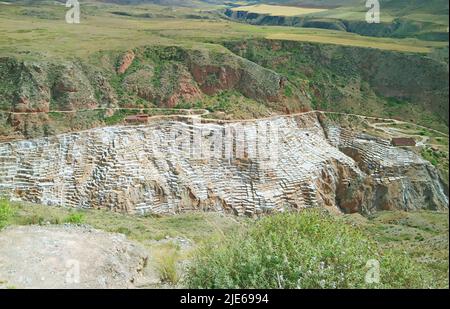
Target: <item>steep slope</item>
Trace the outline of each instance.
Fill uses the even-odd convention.
[[[380,7],[391,10],[395,10],[399,12],[415,12],[419,11],[429,13],[440,14],[445,13],[446,9],[448,14],[448,2],[444,0],[380,0]],[[254,0],[255,3],[264,3],[302,6],[309,7],[319,6],[328,7],[332,7],[341,6],[348,7],[360,5],[365,5],[365,0]],[[234,1],[226,1],[230,3]]]
[[[114,109],[123,108],[204,108],[225,112],[243,99],[247,106],[267,111],[292,112],[308,110],[310,103],[303,93],[290,84],[283,76],[223,49],[216,51],[209,49],[191,49],[174,46],[149,46],[122,52],[100,52],[93,56],[90,61],[75,60],[71,61],[44,60],[40,61],[24,61],[9,57],[0,58],[0,106],[4,119],[3,128],[0,133],[5,138],[16,132],[22,137],[44,136],[66,131],[84,129],[111,122],[110,117],[114,116]],[[77,117],[81,110],[86,112],[78,119],[76,127],[71,126],[72,121],[69,116]],[[225,107],[218,105],[216,101],[224,101],[223,95],[227,97]],[[251,118],[255,116],[251,109],[246,114],[241,111],[244,116]],[[119,113],[114,119],[123,119],[123,113]],[[228,112],[229,116],[233,116],[233,112]]]
[[[449,122],[448,79],[448,65],[425,56],[384,51],[373,49],[286,41],[266,40],[252,40],[248,41],[226,42],[226,46],[237,54],[278,72],[286,76],[293,85],[302,89],[306,89],[312,100],[314,108],[327,110],[378,116],[397,117],[408,121],[415,122],[447,131]]]
[[[381,22],[376,24],[366,22],[365,17],[368,10],[365,6],[365,1],[310,1],[256,1],[261,3],[280,4],[289,6],[316,7],[327,9],[321,12],[305,14],[298,16],[288,16],[278,12],[275,8],[273,12],[269,9],[265,12],[254,12],[245,8],[233,7],[226,10],[225,14],[233,19],[259,25],[272,25],[330,29],[378,37],[394,37],[398,38],[415,37],[426,40],[448,41],[448,17],[449,11],[448,2],[443,0],[434,0],[430,1],[420,0],[411,1],[403,0],[380,0],[380,10]]]
[[[448,198],[434,166],[410,151],[390,146],[388,141],[360,134],[333,124],[325,125],[324,115],[311,112],[292,117],[284,116],[245,122],[213,122],[201,123],[194,118],[189,121],[169,120],[153,121],[149,125],[134,127],[109,127],[46,138],[0,144],[0,189],[2,193],[13,198],[50,205],[108,209],[134,213],[177,213],[192,210],[218,211],[250,216],[286,210],[320,206],[336,211],[369,213],[379,210],[396,209],[448,209]]]

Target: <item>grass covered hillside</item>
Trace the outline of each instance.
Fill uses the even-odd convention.
[[[86,1],[81,4],[81,25],[66,24],[64,20],[66,8],[62,5],[47,1],[33,2],[11,1],[0,3],[0,120],[0,133],[4,139],[26,137],[48,136],[57,133],[119,123],[128,115],[141,111],[151,114],[177,114],[176,109],[209,109],[210,117],[236,119],[268,116],[277,113],[290,113],[312,109],[321,109],[401,118],[441,130],[447,131],[448,89],[448,60],[445,56],[448,43],[413,39],[372,38],[345,32],[311,28],[256,26],[233,22],[222,17],[216,3],[210,4],[204,2],[195,7],[170,7],[151,4],[126,5]]]
[[[361,114],[391,118],[398,118],[410,122],[414,122],[446,132],[448,127],[448,66],[432,59],[415,55],[405,55],[379,50],[320,44],[270,40],[260,41],[247,41],[229,42],[224,44],[238,54],[251,60],[263,66],[268,67],[286,76],[293,85],[307,90],[312,99],[313,109],[337,111],[353,114]]]

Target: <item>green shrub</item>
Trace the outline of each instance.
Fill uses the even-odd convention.
[[[291,97],[293,96],[293,92],[291,87],[288,85],[286,85],[284,91],[285,96],[287,97]]]
[[[317,210],[306,210],[300,213],[274,215],[262,219],[239,233],[227,236],[220,242],[208,242],[196,251],[186,279],[186,285],[192,288],[393,288],[428,287],[428,280],[422,276],[420,270],[405,256],[388,252],[381,254],[376,245],[361,232],[325,213]],[[366,283],[365,279],[368,272],[367,263],[372,259],[380,262],[380,283]]]
[[[184,100],[180,102],[175,106],[175,109],[190,109],[192,108],[192,104],[188,102],[185,102]]]
[[[64,219],[65,224],[66,223],[77,224],[82,224],[84,221],[84,215],[81,213],[73,213],[69,215]]]
[[[432,165],[436,166],[440,163],[439,162],[440,155],[436,152],[429,148],[428,149],[424,149],[421,153],[423,158],[431,163]]]
[[[12,208],[8,200],[4,199],[0,199],[0,229],[4,228],[6,225],[8,221],[13,214],[14,213]]]

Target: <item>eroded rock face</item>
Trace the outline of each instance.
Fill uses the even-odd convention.
[[[175,46],[144,46],[125,51],[107,51],[94,54],[92,60],[70,59],[72,60],[43,59],[23,60],[12,57],[0,57],[0,113],[14,113],[0,127],[0,140],[8,140],[18,137],[31,138],[95,127],[98,122],[109,122],[102,113],[81,114],[89,110],[107,109],[122,107],[131,108],[154,107],[172,108],[177,107],[207,107],[226,96],[232,96],[229,106],[223,107],[231,117],[243,118],[243,114],[233,109],[233,105],[239,105],[242,100],[249,100],[256,108],[244,112],[249,119],[261,116],[256,110],[267,110],[274,113],[290,113],[311,110],[310,98],[302,87],[296,87],[284,76],[230,52],[225,49],[217,50],[206,48],[190,48]],[[80,117],[81,121],[60,121],[59,112],[64,112],[66,116],[70,114],[75,118]],[[55,111],[54,117],[29,117],[23,114],[49,113]],[[2,126],[8,129],[2,131]]]
[[[2,109],[6,109],[20,112],[33,111],[31,112],[48,111],[50,102],[50,88],[46,83],[48,66],[42,63],[20,62],[11,58],[5,57],[0,59],[0,81],[3,86],[2,93],[0,99]]]
[[[391,146],[389,141],[338,127],[332,126],[326,128],[328,138],[334,145],[357,162],[358,166],[368,177],[348,184],[348,187],[338,188],[338,203],[343,210],[347,212],[361,211],[370,212],[377,210],[387,210],[398,209],[411,210],[419,208],[439,209],[448,207],[448,197],[445,192],[444,186],[435,168],[410,150]]]
[[[425,114],[433,115],[433,119],[448,126],[449,120],[448,80],[449,72],[447,64],[419,54],[410,54],[366,48],[288,41],[266,40],[240,40],[225,43],[226,47],[237,54],[265,67],[290,77],[290,80],[296,88],[305,90],[316,102],[321,109],[341,111],[342,106],[349,104],[354,108],[353,112],[357,114],[367,114],[372,105],[381,108],[380,103],[388,98],[394,98],[400,102],[411,103]],[[398,112],[395,116],[409,122],[414,116],[406,108],[404,112]],[[311,81],[307,84],[301,85],[304,79]],[[371,96],[376,96],[377,100],[372,102]]]
[[[117,70],[118,73],[121,74],[125,73],[132,63],[135,57],[135,55],[133,51],[131,50],[129,51],[128,51],[123,55],[119,66]]]
[[[172,108],[181,102],[194,102],[202,99],[203,93],[196,84],[186,67],[178,63],[168,63],[163,65],[159,70],[158,76],[155,76],[158,70],[153,66],[147,65],[133,73],[126,76],[123,83],[126,90],[149,102],[158,102],[159,106]]]
[[[0,83],[4,85],[4,89],[0,89],[0,109],[3,111],[12,111],[20,113],[25,113],[48,112],[52,110],[63,110],[68,111],[72,110],[96,108],[100,106],[95,94],[96,92],[105,97],[104,101],[109,98],[108,103],[114,103],[115,99],[113,95],[104,95],[105,92],[109,92],[111,88],[107,81],[99,74],[82,63],[76,62],[20,61],[12,58],[0,58]]]
[[[183,120],[160,120],[144,126],[110,127],[40,139],[0,144],[0,190],[14,198],[51,205],[100,208],[137,213],[174,213],[191,210],[223,211],[249,215],[309,207],[322,206],[349,212],[369,212],[381,209],[399,208],[404,209],[429,208],[434,209],[448,207],[448,202],[434,168],[411,151],[391,147],[384,141],[361,135],[355,135],[338,127],[322,127],[315,113],[306,113],[299,116],[282,116],[254,121],[225,123],[199,123],[199,119]],[[352,159],[348,148],[360,154]]]

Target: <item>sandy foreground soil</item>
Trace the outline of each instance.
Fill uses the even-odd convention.
[[[9,288],[134,288],[145,282],[152,280],[145,271],[149,258],[145,249],[139,245],[126,239],[125,235],[106,233],[87,226],[61,225],[59,226],[24,226],[7,228],[0,233],[0,287]]]

